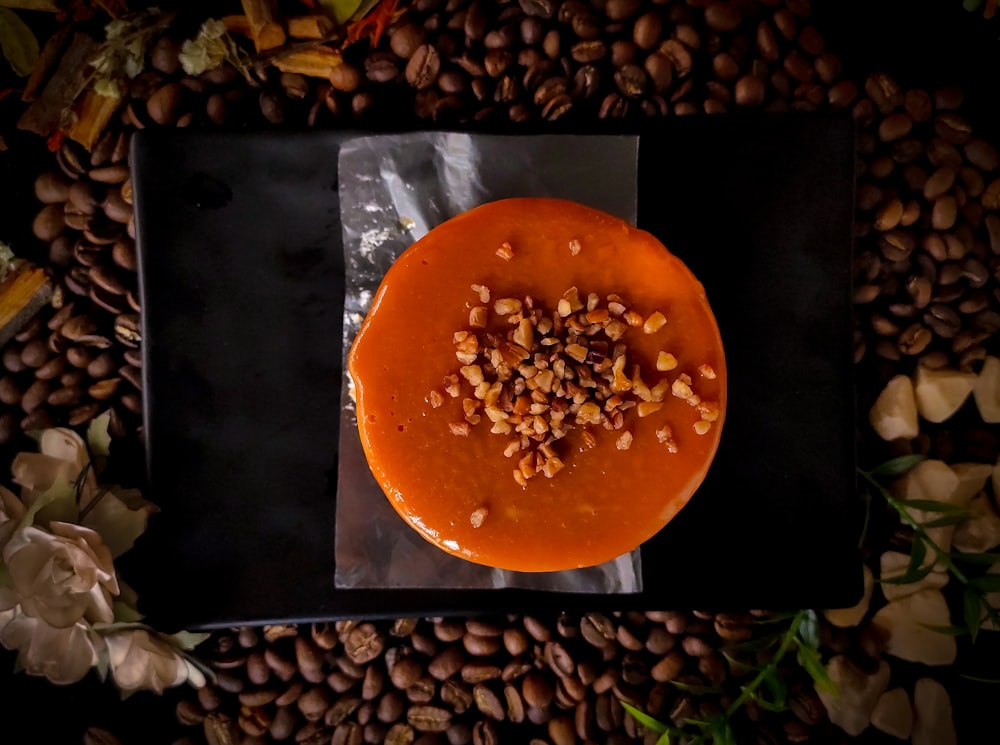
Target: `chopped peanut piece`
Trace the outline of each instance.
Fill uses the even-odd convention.
[[[545,463],[541,470],[547,478],[553,478],[564,466],[563,461],[557,457],[550,457]]]
[[[719,408],[717,403],[713,402],[701,402],[697,407],[703,421],[713,422],[717,420],[719,415]]]
[[[468,437],[471,432],[471,426],[466,422],[459,423],[449,423],[449,428],[452,434],[458,436],[463,436]]]
[[[633,440],[633,436],[630,431],[625,431],[619,438],[616,443],[616,448],[619,450],[628,450],[631,446]]]
[[[670,381],[664,379],[655,385],[650,391],[650,399],[654,402],[659,402],[664,400],[671,387]]]
[[[478,284],[472,284],[471,287],[472,291],[478,294],[480,302],[484,304],[489,303],[490,299],[490,291],[488,287]]]
[[[478,365],[467,365],[460,368],[461,375],[466,378],[471,385],[477,386],[484,382],[484,377],[482,367]]]
[[[520,312],[522,307],[522,301],[515,298],[503,298],[498,300],[494,304],[494,310],[499,315],[508,315]]]
[[[476,306],[471,309],[469,317],[469,325],[475,328],[485,328],[487,324],[488,309],[484,306]]]
[[[566,354],[578,362],[585,362],[588,353],[586,348],[578,344],[570,344],[564,350]]]
[[[596,309],[588,312],[586,316],[587,322],[591,324],[598,324],[603,323],[609,319],[609,312],[605,309]]]
[[[626,308],[621,302],[611,301],[608,305],[608,310],[610,314],[617,317],[622,315],[626,312]]]
[[[640,314],[633,310],[629,310],[622,316],[628,325],[634,327],[643,325],[643,319]]]
[[[572,256],[577,256],[580,252],[582,247],[580,241],[577,239],[571,239],[569,242],[569,249]]]
[[[710,421],[700,420],[693,425],[695,432],[700,435],[704,435],[708,433],[712,425]]]
[[[572,307],[570,303],[567,299],[563,298],[558,301],[557,307],[557,311],[560,317],[564,318],[570,316],[572,312]]]
[[[647,402],[640,402],[637,407],[637,414],[639,418],[644,418],[662,409],[663,405],[662,403]]]
[[[527,480],[521,471],[516,468],[513,472],[513,477],[515,481],[519,485],[523,488],[527,488]]]
[[[698,367],[698,371],[701,376],[707,379],[716,379],[716,374],[714,370],[709,364],[704,364]]]
[[[446,391],[451,397],[456,398],[460,396],[460,384],[458,375],[453,374],[448,376],[444,380],[444,386]]]
[[[690,385],[678,377],[673,383],[671,389],[673,395],[678,398],[687,399],[694,395]]]
[[[519,324],[517,329],[514,333],[513,340],[516,344],[522,347],[526,350],[532,347],[534,339],[534,328],[530,320],[526,319],[522,319]]]
[[[678,365],[678,361],[674,355],[661,350],[657,356],[656,367],[658,371],[669,371],[675,369]]]
[[[505,241],[501,245],[496,251],[497,256],[506,261],[510,261],[514,256],[514,252],[510,243]]]
[[[441,393],[433,389],[428,395],[426,400],[432,408],[438,408],[444,404],[444,399]]]
[[[565,299],[570,303],[571,311],[574,313],[584,308],[584,303],[580,300],[578,288],[574,286],[568,289],[563,295],[563,299]]]
[[[665,445],[669,453],[677,453],[678,451],[676,441],[674,440],[671,427],[665,425],[656,431],[656,435],[660,443]]]
[[[470,517],[470,522],[474,528],[478,528],[482,526],[488,514],[488,509],[484,507],[474,510]]]
[[[666,323],[666,317],[661,312],[656,311],[647,318],[643,325],[643,331],[647,334],[652,334],[662,328]]]
[[[617,320],[611,320],[605,327],[605,333],[608,338],[613,341],[616,341],[622,337],[627,329],[627,324]]]
[[[509,458],[521,450],[521,446],[520,439],[516,438],[511,440],[508,444],[504,451],[504,456]]]

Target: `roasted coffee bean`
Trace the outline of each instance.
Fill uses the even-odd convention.
[[[50,204],[43,208],[36,216],[33,223],[33,233],[39,240],[50,242],[56,239],[66,228],[66,222],[63,205],[59,204]]]
[[[461,677],[464,683],[475,684],[497,679],[501,677],[501,671],[499,667],[483,663],[471,663],[464,665],[461,669]]]
[[[521,8],[527,16],[536,18],[547,19],[551,18],[555,12],[556,4],[553,0],[519,0],[519,4]]]
[[[45,403],[51,392],[51,387],[48,381],[42,380],[37,380],[29,386],[21,398],[20,402],[22,411],[26,414],[31,414]]]
[[[128,347],[138,348],[141,341],[141,328],[138,315],[124,313],[116,317],[114,325],[115,338],[122,344]],[[62,330],[63,335],[70,339],[74,338],[67,335],[65,325]],[[68,325],[76,319],[71,319]]]
[[[488,76],[492,78],[500,78],[512,66],[515,61],[513,54],[506,50],[499,50],[495,49],[487,52],[484,61],[484,67]]]
[[[61,204],[68,201],[70,188],[72,183],[64,174],[54,171],[49,171],[38,176],[34,185],[34,192],[37,199],[44,204]]]
[[[745,75],[736,82],[735,87],[735,101],[737,105],[745,107],[759,106],[763,102],[765,94],[765,88],[764,83],[757,78],[751,75]]]
[[[525,675],[521,683],[521,688],[523,697],[528,706],[543,709],[547,707],[552,702],[554,695],[554,690],[545,677],[540,673],[536,671],[531,671]]]
[[[554,745],[576,745],[576,736],[574,723],[569,716],[559,716],[548,721],[548,736]]]
[[[499,736],[495,726],[490,720],[482,720],[477,722],[473,727],[472,733],[474,745],[498,745],[499,741]]]
[[[972,134],[972,129],[970,124],[962,117],[952,112],[945,112],[937,116],[934,121],[934,129],[938,136],[950,143],[954,145],[962,145],[967,143],[971,140]]]
[[[594,63],[599,61],[608,55],[608,48],[604,41],[599,40],[579,41],[571,47],[570,52],[573,59],[582,64]]]
[[[170,125],[177,121],[180,113],[184,88],[178,83],[168,83],[157,89],[146,102],[146,111],[151,119],[158,125]]]
[[[406,713],[407,721],[418,732],[445,732],[451,724],[452,712],[441,707],[421,705],[411,707]]]
[[[422,666],[415,660],[411,658],[403,658],[393,665],[390,671],[390,678],[393,684],[400,690],[405,690],[413,685],[420,678],[423,673]]]
[[[462,639],[464,647],[469,654],[478,657],[485,657],[497,653],[502,646],[500,638],[494,637],[485,637],[467,633]]]
[[[671,39],[661,44],[659,51],[669,59],[672,65],[673,70],[681,79],[691,74],[693,67],[693,59],[691,53],[685,45],[675,39]]]
[[[646,91],[647,78],[643,68],[633,64],[628,64],[621,68],[616,72],[614,77],[616,85],[622,94],[631,98],[636,98],[642,95]]]
[[[361,82],[361,75],[357,68],[352,65],[345,62],[335,67],[331,73],[329,79],[332,86],[337,90],[348,92],[352,92],[356,90]]]
[[[657,93],[661,93],[670,87],[673,76],[673,67],[671,62],[666,55],[656,52],[648,56],[644,62],[644,67],[646,72],[650,79],[653,90]]]
[[[635,15],[641,6],[640,0],[607,0],[604,10],[608,18],[612,21],[623,21]]]

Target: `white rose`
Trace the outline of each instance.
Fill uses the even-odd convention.
[[[90,529],[68,523],[52,522],[49,533],[35,526],[29,526],[14,533],[2,551],[10,578],[10,589],[0,589],[0,610],[8,610],[17,602],[25,615],[43,620],[57,628],[68,628],[80,621],[109,623],[113,621],[112,598],[119,590],[111,555],[98,534]]]
[[[24,506],[15,495],[4,487],[0,486],[0,553],[17,528],[26,511]]]
[[[204,678],[198,670],[179,654],[175,647],[142,629],[109,633],[105,638],[109,654],[110,667],[116,684],[123,690],[147,689],[161,694],[166,688],[182,684],[189,679],[195,686],[204,685]]]
[[[0,613],[0,642],[6,649],[19,651],[19,662],[29,674],[47,677],[52,683],[63,684],[74,683],[82,679],[91,667],[97,663],[103,643],[87,624],[80,622],[64,628],[55,628],[41,619],[25,615],[18,606]]]

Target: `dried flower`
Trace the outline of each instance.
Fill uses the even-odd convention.
[[[177,648],[144,629],[135,629],[108,634],[104,639],[108,649],[112,674],[116,684],[123,690],[149,689],[161,694],[166,688],[182,684],[187,681],[196,686],[204,686],[205,680],[200,671],[178,652]]]
[[[221,20],[209,19],[203,23],[195,39],[185,41],[178,56],[184,72],[190,75],[198,75],[208,70],[218,67],[227,57],[230,51],[230,42],[225,24]]]
[[[36,617],[25,614],[18,605],[8,610],[0,612],[0,642],[5,648],[18,651],[20,664],[28,674],[45,677],[56,684],[68,684],[80,681],[97,662],[104,645],[100,637],[85,622],[79,622],[64,628],[57,628]]]
[[[112,597],[120,593],[111,555],[97,533],[82,526],[52,521],[49,532],[32,525],[15,532],[2,551],[10,578],[11,587],[0,589],[0,610],[8,610],[19,603],[24,615],[43,620],[57,628],[67,628],[81,621],[109,623],[113,621]]]

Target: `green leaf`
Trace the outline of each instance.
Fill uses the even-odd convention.
[[[798,632],[801,642],[814,649],[818,649],[820,644],[820,636],[818,616],[814,610],[807,610],[804,615],[799,625]]]
[[[710,718],[708,724],[708,729],[712,736],[715,745],[736,745],[735,734],[734,736],[729,719],[725,714],[719,714]]]
[[[888,478],[898,476],[910,470],[926,458],[922,455],[903,455],[890,460],[877,467],[871,472],[871,476],[878,478]]]
[[[969,634],[969,630],[963,626],[951,625],[938,625],[922,624],[921,622],[920,626],[929,630],[949,636],[956,636],[954,637],[964,636]]]
[[[985,678],[981,677],[964,674],[960,674],[960,677],[975,682],[994,685],[1000,685],[1000,679]]]
[[[764,678],[763,683],[771,695],[773,701],[776,706],[784,708],[787,702],[787,697],[788,689],[786,684],[777,674],[776,670],[772,669],[768,673]]]
[[[798,650],[798,661],[814,681],[817,687],[835,696],[839,696],[836,686],[830,677],[817,651],[807,646],[799,645]]]
[[[910,560],[906,570],[903,574],[887,578],[880,578],[879,583],[884,584],[892,584],[897,585],[914,583],[919,581],[931,573],[934,566],[933,561],[923,566],[926,556],[926,543],[916,538],[911,547]]]
[[[710,695],[722,695],[723,689],[713,686],[703,686],[690,684],[675,680],[670,681],[670,684],[679,690],[691,693],[697,696]],[[743,664],[738,661],[730,660],[738,665]]]
[[[656,745],[671,745],[670,732],[665,732],[660,735],[655,744]]]
[[[903,506],[910,509],[916,509],[921,511],[948,514],[955,514],[968,515],[966,508],[953,504],[936,500],[912,499],[907,499],[902,502]]]
[[[923,523],[922,526],[927,529],[952,526],[966,521],[971,515],[967,512],[963,514],[955,514],[947,515],[937,519]]]
[[[667,732],[667,725],[646,714],[632,705],[621,699],[619,699],[622,706],[637,722],[645,728],[660,734]]]
[[[110,453],[111,438],[108,430],[110,419],[110,413],[105,413],[94,419],[88,427],[86,434],[86,441],[89,452],[93,456],[108,456]]]
[[[1000,592],[1000,574],[987,574],[980,577],[970,580],[968,585],[984,593]]]
[[[327,10],[334,18],[338,24],[343,24],[349,20],[359,8],[362,4],[362,0],[320,0],[320,6]]]
[[[0,7],[0,49],[16,74],[22,77],[30,75],[38,62],[39,54],[39,43],[30,28],[12,10]]]
[[[112,606],[114,615],[114,622],[119,623],[136,623],[142,620],[143,616],[137,610],[126,603],[119,601],[114,601]]]
[[[1000,553],[972,553],[954,552],[948,555],[953,560],[980,565],[992,565],[1000,563]]]
[[[192,650],[202,643],[210,637],[210,633],[202,633],[185,631],[181,631],[169,636],[174,643],[182,649],[188,651]]]
[[[362,19],[369,14],[380,1],[381,0],[362,0],[362,1],[357,9],[351,16],[349,20],[353,22]]]
[[[976,640],[982,621],[982,609],[979,595],[974,591],[967,587],[963,593],[963,617],[973,642]]]
[[[858,550],[862,549],[866,541],[871,517],[872,496],[870,490],[866,489],[863,495],[864,509],[864,518],[861,532],[859,537],[858,546]]]

